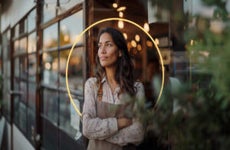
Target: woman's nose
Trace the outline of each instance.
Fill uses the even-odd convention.
[[[106,46],[105,45],[101,45],[99,49],[100,49],[101,53],[106,53]]]

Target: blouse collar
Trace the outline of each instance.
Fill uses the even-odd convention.
[[[108,82],[106,76],[104,75],[101,81],[101,82],[103,85],[106,81],[108,85]],[[116,87],[115,89],[115,93],[116,91],[117,93],[120,91],[120,87]]]

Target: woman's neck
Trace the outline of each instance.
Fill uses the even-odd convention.
[[[106,77],[108,81],[113,83],[114,81],[115,83],[115,69],[113,68],[106,68]]]
[[[106,71],[106,77],[109,84],[112,90],[114,90],[118,85],[118,84],[115,78],[115,69],[113,68],[107,68]]]

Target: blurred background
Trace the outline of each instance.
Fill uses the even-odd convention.
[[[144,82],[146,94],[146,105],[143,113],[149,121],[143,120],[150,129],[151,133],[146,136],[141,149],[165,149],[225,149],[230,146],[228,125],[230,117],[229,106],[230,93],[229,95],[230,80],[228,76],[230,63],[229,38],[229,22],[230,0],[167,0],[161,1],[153,0],[29,0],[0,0],[0,108],[1,112],[0,131],[0,150],[59,150],[86,149],[86,140],[82,135],[80,118],[71,105],[67,92],[65,83],[67,58],[74,41],[85,28],[101,19],[114,17],[128,19],[143,27],[152,37],[155,43],[141,30],[132,24],[122,21],[109,21],[98,24],[85,33],[74,47],[68,66],[68,77],[71,94],[77,107],[81,110],[84,99],[83,93],[84,83],[87,78],[94,75],[97,40],[97,35],[101,28],[108,26],[119,29],[126,38],[129,51],[134,61],[135,67],[135,78]],[[148,110],[154,107],[159,93],[159,86],[153,84],[155,77],[161,78],[163,64],[165,72],[165,88],[159,106],[159,112],[152,114]],[[158,47],[163,60],[162,65],[156,46]],[[159,139],[163,139],[158,144]]]

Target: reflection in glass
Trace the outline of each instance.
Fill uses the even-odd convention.
[[[83,92],[83,60],[82,60],[84,52],[83,49],[83,47],[76,47],[72,52],[72,54],[69,61],[68,68],[69,69],[68,74],[68,80],[69,86],[71,90],[77,90]],[[64,80],[65,79],[65,75],[66,63],[69,52],[70,51],[62,51],[60,54],[61,60],[64,61],[59,64],[63,64],[63,66],[59,68],[61,68],[60,72],[63,76]],[[66,86],[65,83],[61,86]]]
[[[35,9],[31,12],[30,13],[28,16],[28,32],[29,32],[34,29],[35,29],[36,21],[36,13]]]
[[[30,83],[29,81],[28,86],[28,104],[31,110],[33,110],[35,112],[36,98],[36,84],[34,83]]]
[[[57,125],[58,119],[58,99],[59,99],[57,91],[47,90],[49,89],[44,89],[43,92],[43,113],[46,117],[46,118],[52,122]]]
[[[14,60],[14,76],[19,78],[20,74],[19,69],[19,59],[17,56]]]
[[[14,37],[18,37],[19,35],[19,24],[17,24],[14,29]]]
[[[70,44],[72,45],[76,39],[76,38],[83,30],[83,11],[80,11],[76,13],[60,22],[60,45],[66,45]],[[82,42],[82,38],[83,40],[82,36],[80,42]]]
[[[81,135],[80,128],[80,118],[79,116],[74,109],[69,100],[68,95],[67,93],[60,93],[60,112],[59,118],[60,122],[60,127],[72,137],[76,139],[80,138],[82,134]],[[80,108],[80,104],[79,100],[75,99],[74,100],[74,101],[77,107]]]
[[[37,43],[36,38],[36,33],[34,32],[28,36],[28,53],[35,52],[36,50],[36,41]]]
[[[45,29],[43,33],[43,50],[49,49],[50,48],[57,47],[58,43],[58,34],[57,30],[58,32],[57,24],[55,24]]]
[[[19,22],[19,35],[23,34],[27,32],[27,18],[23,19],[23,20]]]
[[[60,4],[58,11],[58,14],[64,13],[67,9],[68,10],[77,4],[81,3],[82,2],[84,1],[82,0],[63,0],[65,1],[61,1]]]
[[[20,53],[19,50],[20,52],[19,40],[16,40],[14,43],[14,52],[15,54],[19,54]]]
[[[27,121],[28,125],[27,135],[30,139],[31,140],[33,141],[34,140],[33,137],[34,139],[33,135],[34,137],[35,127],[35,110],[33,109],[28,108],[27,111],[28,115],[27,113],[28,117]]]
[[[48,85],[57,87],[58,81],[58,53],[57,51],[53,51],[55,52],[43,53],[43,59],[42,57],[43,61],[42,61],[43,63],[43,82],[44,84],[48,84]]]
[[[7,118],[9,120],[11,120],[10,116],[11,114],[11,110],[10,112],[11,108],[11,101],[9,101],[11,97],[10,96],[8,93],[10,88],[10,82],[7,78],[7,80],[4,80],[3,83],[4,84],[3,93],[7,93],[5,94],[3,94],[3,102],[2,106],[3,104],[2,110],[4,114]]]
[[[14,91],[19,91],[20,90],[20,86],[19,79],[18,78],[14,78]]]
[[[26,48],[27,44],[27,42],[26,38],[22,38],[21,40],[20,38],[19,47],[19,53],[21,54],[22,53],[26,53],[27,49],[26,50],[27,46]]]
[[[14,98],[14,120],[15,124],[19,124],[19,100],[20,96],[19,95],[15,95]]]
[[[44,23],[50,20],[56,16],[55,14],[56,12],[56,5],[55,1],[51,1],[49,0],[49,3],[44,3],[43,8],[43,14],[42,19],[43,17],[43,23]]]
[[[22,102],[27,103],[27,82],[21,81],[20,82],[20,88],[19,92],[21,92],[20,97],[21,95],[20,99],[21,97],[20,101],[24,101]]]
[[[35,83],[36,79],[36,66],[37,68],[36,59],[36,54],[31,54],[30,56],[29,54],[28,67],[28,77],[29,81],[34,81]]]
[[[43,137],[42,138],[42,146],[43,148],[41,149],[48,150],[59,150],[59,144],[58,137],[60,136],[59,132],[57,132],[58,129],[51,124],[53,123],[51,123],[45,119],[43,119],[42,122],[42,131],[43,129],[42,133]],[[65,146],[64,150],[68,150]],[[59,141],[62,141],[63,140],[64,142],[63,138],[62,140]]]
[[[20,102],[19,103],[19,126],[21,130],[25,133],[26,131],[26,119],[27,121],[26,114],[26,105],[24,103]]]
[[[3,68],[4,78],[2,86],[3,91],[2,106],[2,111],[3,113],[9,121],[11,121],[10,119],[11,113],[10,108],[11,104],[10,97],[9,91],[11,88],[10,83],[11,85],[11,75],[10,73],[11,69],[11,65],[10,48],[10,30],[7,30],[6,33],[2,34],[2,43],[3,57]]]
[[[19,62],[20,60],[19,64],[20,76],[21,79],[25,79],[26,81],[27,77],[28,70],[27,65],[27,57],[25,56],[23,56],[19,58]]]

